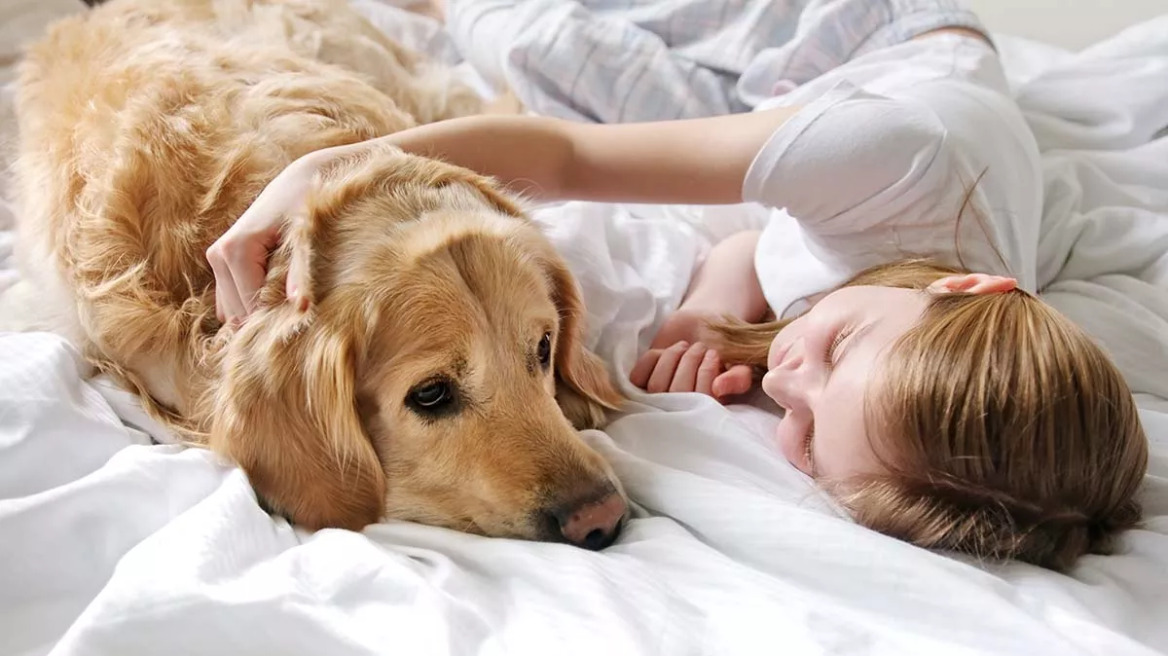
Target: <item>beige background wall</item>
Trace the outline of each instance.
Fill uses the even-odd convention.
[[[1111,35],[1130,25],[1155,16],[1168,14],[1168,0],[965,0],[968,5],[976,11],[991,30],[1041,40],[1072,49],[1077,49]]]

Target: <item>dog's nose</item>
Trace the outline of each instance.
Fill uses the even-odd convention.
[[[611,492],[602,498],[579,505],[564,512],[557,512],[556,516],[562,534],[567,541],[575,545],[591,550],[601,550],[612,544],[619,534],[622,521],[627,511],[627,505],[619,493]]]

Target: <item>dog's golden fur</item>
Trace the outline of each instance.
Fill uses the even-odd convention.
[[[146,406],[189,441],[207,445],[241,463],[266,504],[305,526],[358,528],[385,515],[498,536],[555,538],[547,514],[620,488],[608,465],[572,428],[593,426],[622,401],[601,362],[582,346],[584,314],[575,280],[546,239],[491,182],[464,170],[381,146],[334,162],[318,177],[305,214],[273,255],[259,310],[237,331],[215,320],[213,275],[203,253],[281,169],[305,152],[388,134],[414,124],[478,110],[474,96],[391,43],[339,0],[116,0],[58,24],[30,50],[20,77],[17,182],[26,255],[70,294],[65,332],[78,339],[92,361],[140,392]],[[308,257],[310,309],[302,314],[283,301],[283,283],[290,257]],[[435,412],[417,404],[418,393],[435,380],[446,386],[450,400]],[[543,335],[552,338],[552,365],[539,360]]]

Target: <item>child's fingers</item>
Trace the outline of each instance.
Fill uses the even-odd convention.
[[[686,342],[678,342],[662,352],[645,389],[651,393],[662,393],[668,390],[679,362],[684,353],[688,350],[690,345]]]
[[[237,289],[230,266],[226,258],[221,251],[213,246],[208,252],[207,258],[212,268],[216,283],[216,297],[217,317],[224,322],[240,321],[246,314],[244,306],[238,295]]]
[[[698,372],[708,348],[704,343],[696,342],[685,351],[680,360],[669,387],[669,392],[694,392]]]
[[[717,398],[739,395],[749,392],[753,383],[753,373],[751,367],[747,365],[735,365],[715,378],[712,384],[713,395]]]
[[[630,374],[629,379],[637,387],[644,389],[663,351],[660,349],[651,349],[641,356],[635,364]]]
[[[721,372],[722,366],[721,358],[717,351],[711,349],[706,352],[698,369],[695,384],[695,391],[707,395],[714,396],[713,391],[713,383]]]

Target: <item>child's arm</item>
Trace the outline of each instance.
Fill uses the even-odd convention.
[[[679,308],[680,311],[688,311],[715,319],[727,315],[748,323],[757,323],[761,321],[769,309],[755,271],[754,258],[760,235],[759,231],[745,231],[734,234],[715,245],[695,274]],[[695,341],[701,337],[700,331],[696,331],[691,335],[679,335],[676,339],[659,335],[653,346],[666,346],[678,340],[688,340]]]
[[[766,141],[798,108],[780,108],[768,111],[689,120],[613,125],[595,125],[532,116],[477,116],[429,124],[382,138],[410,153],[438,158],[496,178],[513,190],[545,200],[591,200],[595,201],[694,204],[724,204],[742,202],[742,182],[751,163]]]
[[[720,399],[748,392],[752,384],[752,372],[749,366],[735,366],[724,372],[720,356],[712,347],[705,325],[706,320],[717,320],[728,315],[749,323],[761,322],[768,309],[754,266],[754,257],[760,234],[754,230],[733,235],[715,245],[695,275],[677,311],[665,321],[652,341],[649,350],[640,356],[630,374],[630,382],[650,392],[701,392]]]
[[[514,189],[546,200],[555,199],[692,204],[740,203],[745,172],[766,141],[798,109],[781,108],[763,112],[679,121],[617,125],[593,125],[529,116],[475,116],[422,126],[376,139],[416,154],[436,157],[492,177]],[[367,142],[325,149],[303,156],[280,173],[233,226],[208,249],[207,256],[216,276],[217,313],[223,320],[242,321],[255,307],[255,293],[263,282],[270,250],[280,241],[284,218],[299,213],[316,171],[334,158],[369,146]],[[288,276],[288,297],[302,303],[296,292],[299,275],[294,268]]]

